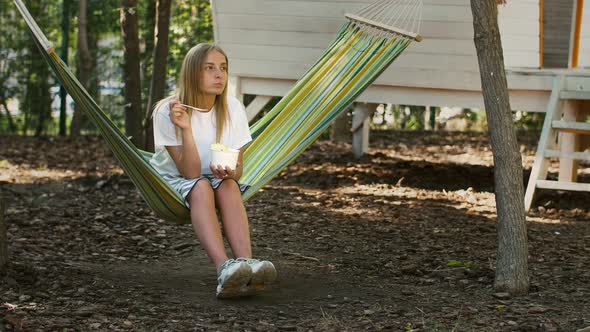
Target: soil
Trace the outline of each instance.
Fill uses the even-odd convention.
[[[541,192],[527,218],[530,282],[529,295],[514,297],[494,290],[496,223],[492,159],[487,135],[478,133],[416,132],[372,132],[370,152],[358,161],[352,156],[350,144],[321,141],[314,143],[304,154],[245,204],[250,218],[254,255],[273,261],[279,272],[279,281],[266,293],[238,300],[215,299],[216,271],[194,237],[191,226],[168,224],[154,215],[98,137],[83,137],[75,139],[0,136],[0,190],[6,198],[10,265],[0,280],[0,331],[467,331],[572,331],[590,326],[590,206],[588,193]],[[522,181],[527,182],[536,146],[537,135],[519,135],[525,170]],[[579,177],[582,182],[590,182],[589,164]],[[550,177],[556,177],[557,164],[551,164]]]

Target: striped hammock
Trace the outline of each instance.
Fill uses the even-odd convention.
[[[421,41],[420,35],[408,31],[418,31],[421,11],[421,0],[382,0],[374,3],[355,14],[347,14],[348,21],[344,24],[333,43],[278,104],[251,127],[253,140],[244,152],[244,171],[240,181],[252,185],[242,196],[245,201],[267,183],[308,147],[330,124],[345,109],[376,79],[413,40]],[[190,212],[179,195],[160,176],[149,163],[152,154],[136,148],[114,124],[79,82],[68,67],[57,55],[21,0],[14,0],[43,56],[55,72],[58,78],[76,103],[94,123],[126,173],[138,189],[149,206],[160,218],[177,223],[190,222]]]

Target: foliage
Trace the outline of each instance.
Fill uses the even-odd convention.
[[[37,135],[45,133],[51,116],[51,105],[52,93],[49,88],[56,82],[50,74],[50,70],[39,53],[39,50],[32,40],[20,17],[11,1],[6,1],[3,5],[2,20],[6,19],[11,23],[0,24],[0,35],[4,36],[9,35],[14,38],[10,44],[2,43],[3,47],[8,47],[15,58],[12,64],[13,68],[12,78],[16,84],[13,94],[3,96],[8,99],[18,99],[19,103],[18,113],[22,115],[17,123],[21,132],[27,134],[33,132]],[[49,40],[57,40],[59,26],[60,8],[56,1],[45,0],[29,3],[29,9],[32,15],[39,16],[38,23],[47,27],[46,33]]]
[[[32,44],[32,40],[22,19],[11,0],[0,0],[0,93],[0,100],[20,100],[18,109],[10,109],[12,117],[20,132],[32,133],[35,128],[39,133],[52,134],[57,132],[57,118],[58,103],[54,103],[54,109],[49,114],[51,99],[58,100],[57,89],[58,83],[50,72],[49,67]],[[89,46],[95,63],[88,90],[101,106],[118,125],[123,126],[122,72],[121,68],[123,51],[119,17],[120,0],[88,0],[88,12]],[[203,0],[193,1],[184,0],[173,2],[171,10],[168,74],[168,90],[172,89],[184,56],[190,47],[200,42],[209,42],[213,40],[212,23],[209,1]],[[32,15],[48,38],[57,48],[61,47],[62,32],[60,28],[63,0],[44,0],[26,3]],[[149,20],[152,1],[140,1],[138,7],[140,23],[140,39],[143,65],[143,94],[146,100],[151,73],[153,33],[148,32],[154,22]],[[77,0],[71,3],[70,46],[69,59],[65,59],[75,73],[78,66],[77,53]],[[0,105],[0,134],[10,131],[7,114],[4,108]],[[86,123],[83,127],[83,132],[94,132],[94,126]],[[46,103],[33,103],[44,98]]]
[[[425,113],[425,107],[421,106],[403,105],[379,105],[373,114],[371,123],[373,129],[398,129],[419,130],[423,130],[425,127],[425,121],[424,117]]]
[[[472,266],[473,262],[469,261],[450,260],[447,263],[447,267],[468,267]]]
[[[435,129],[444,129],[456,131],[467,131],[484,132],[488,130],[488,124],[485,110],[472,108],[462,109],[460,113],[449,118],[440,117],[441,108],[435,107],[431,107],[431,112],[434,112],[431,119],[426,119],[427,114],[425,108],[421,106],[391,105],[380,105],[375,111],[372,116],[371,128],[378,130],[386,130],[390,129],[405,130],[423,130],[427,128],[427,122],[433,122]],[[513,112],[515,128],[519,130],[540,130],[542,126],[544,118],[544,114],[527,112],[517,110]]]
[[[213,23],[209,1],[200,0],[196,1],[192,0],[182,0],[173,2],[170,26],[170,44],[168,66],[168,77],[173,81],[178,75],[184,56],[192,46],[202,42],[213,42]]]
[[[533,113],[521,111],[515,111],[514,114],[514,122],[516,129],[533,130],[540,130],[542,127],[544,119],[544,113]]]

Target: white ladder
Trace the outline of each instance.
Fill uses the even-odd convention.
[[[572,105],[564,110],[564,104],[572,101],[585,100],[590,100],[590,77],[584,76],[565,76],[561,75],[554,78],[552,90],[534,162],[525,194],[525,211],[529,210],[533,202],[536,188],[570,191],[577,191],[590,192],[590,183],[575,183],[577,172],[577,161],[590,161],[590,152],[584,152],[576,151],[580,136],[590,134],[590,123],[578,122],[590,109],[583,110],[577,105]],[[559,158],[560,166],[559,179],[555,181],[547,180],[549,158]]]

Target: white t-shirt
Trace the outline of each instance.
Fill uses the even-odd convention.
[[[176,131],[175,126],[172,122],[169,115],[170,110],[169,103],[165,103],[161,107],[154,112],[153,120],[155,153],[149,163],[162,175],[169,174],[167,175],[179,176],[180,174],[173,159],[172,159],[164,146],[178,146],[182,145],[182,137],[176,137]],[[210,112],[204,113],[192,111],[191,122],[192,131],[201,162],[202,174],[211,174],[210,166],[210,148],[211,144],[216,143],[216,113],[214,107]],[[234,97],[228,96],[227,101],[228,112],[229,118],[224,127],[224,130],[221,136],[221,143],[230,148],[239,149],[252,140],[244,107],[242,103]]]

